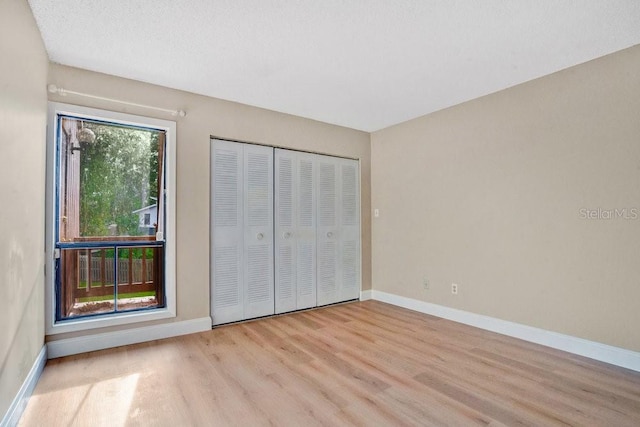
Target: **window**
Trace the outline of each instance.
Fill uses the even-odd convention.
[[[169,191],[173,185],[175,165],[173,153],[175,142],[175,122],[164,121],[50,102],[48,149],[47,236],[49,288],[47,294],[47,333],[52,333],[175,316],[174,239],[173,227],[175,207]]]

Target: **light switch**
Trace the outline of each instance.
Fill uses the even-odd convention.
[[[374,209],[374,217],[377,217],[375,218],[379,217],[379,209]]]

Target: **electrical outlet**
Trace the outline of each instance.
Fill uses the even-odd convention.
[[[451,287],[451,291],[453,295],[458,294],[458,285],[454,283],[452,283]]]
[[[430,289],[429,288],[429,282],[427,278],[425,276],[423,279],[423,288],[426,290]]]

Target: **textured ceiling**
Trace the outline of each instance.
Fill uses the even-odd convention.
[[[367,131],[373,131],[527,81],[640,43],[640,1],[636,0],[294,0],[29,0],[51,60],[59,63],[225,99]]]

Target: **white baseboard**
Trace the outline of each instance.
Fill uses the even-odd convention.
[[[47,347],[45,344],[40,351],[29,372],[8,410],[0,422],[0,427],[16,426],[20,420],[28,402],[33,392],[45,366],[47,358]]]
[[[210,316],[196,319],[135,328],[112,332],[102,333],[79,337],[58,340],[47,343],[48,355],[50,359],[87,352],[167,338],[210,330],[212,327],[212,322]]]
[[[371,298],[376,300],[472,326],[557,349],[640,372],[640,353],[629,350],[537,328],[456,309],[384,292],[373,290]]]
[[[372,290],[365,290],[360,292],[360,300],[363,301],[369,300],[372,299]]]

